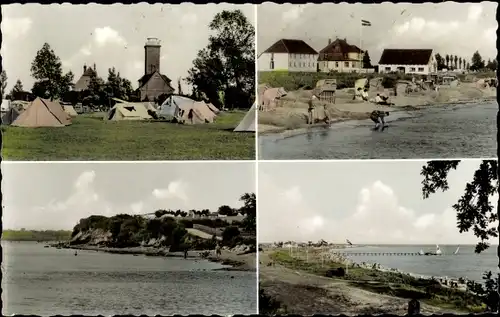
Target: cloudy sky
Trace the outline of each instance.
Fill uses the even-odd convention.
[[[259,163],[258,214],[258,238],[260,242],[289,241],[317,241],[322,238],[329,242],[344,243],[346,238],[356,244],[435,244],[475,244],[478,240],[470,233],[460,233],[456,227],[456,214],[451,208],[463,193],[466,183],[471,180],[474,172],[479,165],[479,160],[469,160],[461,163],[456,171],[451,171],[449,175],[450,189],[445,193],[438,192],[426,200],[422,200],[420,171],[425,162],[421,161],[367,161],[361,162],[349,161],[325,162]]]
[[[377,64],[384,48],[431,48],[442,55],[451,54],[470,59],[477,49],[485,59],[496,58],[496,32],[497,28],[496,15],[497,4],[493,2],[467,3],[445,2],[441,3],[413,4],[406,3],[396,4],[386,2],[382,4],[318,4],[294,5],[290,4],[280,5],[265,3],[258,8],[257,52],[262,52],[279,39],[286,38],[302,39],[318,51],[324,48],[328,43],[328,39],[346,38],[349,44],[360,46],[360,19],[369,20],[373,26],[362,28],[362,48],[368,50],[373,64]]]
[[[148,37],[157,37],[162,41],[161,56],[161,72],[169,77],[173,82],[173,87],[177,88],[177,78],[186,76],[198,51],[207,45],[210,32],[208,26],[215,15],[223,10],[240,9],[247,17],[251,23],[255,25],[255,10],[253,5],[235,5],[223,4],[195,5],[191,4],[171,5],[142,3],[131,5],[103,5],[89,4],[85,5],[57,4],[48,5],[28,4],[24,5],[14,4],[1,6],[3,20],[1,26],[3,38],[1,53],[3,57],[3,64],[9,79],[7,91],[11,89],[17,79],[21,79],[25,89],[31,89],[34,80],[30,77],[30,66],[37,52],[45,42],[49,43],[61,60],[65,71],[71,70],[75,75],[75,82],[83,73],[83,64],[92,65],[96,63],[98,74],[106,79],[108,68],[114,67],[136,87],[138,79],[144,74],[144,45]]]
[[[255,192],[255,166],[254,162],[188,163],[12,163],[2,162],[3,227],[7,229],[71,229],[82,218],[97,214],[111,216],[119,213],[140,214],[153,212],[160,208],[189,210],[190,209],[210,209],[213,213],[220,205],[228,205],[236,208],[242,205],[238,198],[246,192]]]

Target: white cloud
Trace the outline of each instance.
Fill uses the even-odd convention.
[[[324,218],[309,208],[303,199],[299,186],[294,186],[284,189],[274,184],[272,178],[262,172],[259,176],[259,187],[258,200],[259,208],[258,221],[259,239],[262,241],[282,241],[299,239],[300,240],[319,240],[324,233],[323,230],[325,223]]]
[[[473,244],[479,240],[471,233],[459,233],[456,224],[456,213],[451,207],[439,212],[432,212],[420,213],[405,206],[400,201],[394,189],[379,181],[374,182],[360,190],[357,204],[346,216],[335,218],[325,212],[321,213],[312,209],[303,195],[299,186],[292,186],[285,188],[277,187],[269,175],[261,174],[259,178],[259,240],[264,241],[285,241],[289,240],[304,241],[323,239],[334,242],[343,242],[346,238],[356,243],[385,244],[389,243],[462,244]],[[335,200],[343,197],[332,197],[331,208],[335,208]]]
[[[170,182],[167,188],[159,189],[154,189],[152,193],[153,197],[157,198],[158,199],[175,199],[173,198],[179,199],[186,202],[188,200],[187,191],[186,193],[187,188],[187,184],[182,181],[172,181],[174,182]]]
[[[98,45],[103,46],[107,44],[127,45],[125,44],[127,44],[126,40],[115,30],[107,26],[100,28],[96,28],[93,33],[94,37],[94,40]]]
[[[33,23],[31,19],[26,17],[20,18],[11,18],[4,16],[3,21],[2,19],[1,26],[2,34],[5,40],[6,38],[15,40],[20,38],[29,32],[31,28]]]

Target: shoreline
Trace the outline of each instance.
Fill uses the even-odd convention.
[[[226,267],[217,268],[212,270],[233,271],[247,271],[249,272],[256,271],[256,252],[246,253],[238,253],[227,250],[222,250],[222,254],[218,258],[213,254],[214,250],[192,250],[188,252],[187,260],[206,260],[210,262],[218,263]],[[89,245],[68,245],[64,246],[59,244],[53,244],[48,247],[63,249],[82,250],[89,251],[102,252],[114,254],[143,255],[147,256],[184,258],[184,254],[182,251],[176,252],[169,252],[168,248],[146,247],[128,247],[122,248],[104,247]],[[205,257],[201,255],[209,251],[209,255]]]
[[[344,117],[332,119],[332,123],[328,126],[324,123],[315,123],[311,125],[304,124],[302,127],[291,129],[274,125],[264,124],[262,125],[267,127],[262,131],[257,130],[258,136],[267,136],[272,137],[272,136],[283,139],[300,135],[306,134],[310,132],[317,132],[320,128],[329,129],[341,123],[353,121],[361,121],[369,119],[369,113],[366,113],[366,118],[360,119],[358,112],[358,116]],[[411,105],[387,107],[393,109],[389,112],[398,113],[405,112],[410,113],[421,110],[431,108],[436,108],[457,105],[463,105],[478,106],[497,100],[496,96],[494,97],[487,97],[472,99],[441,102],[431,104]]]

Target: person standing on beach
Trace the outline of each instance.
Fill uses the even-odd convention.
[[[317,97],[315,94],[313,94],[310,99],[308,103],[308,124],[313,124],[313,112],[315,107],[315,103],[318,98]]]
[[[217,243],[215,249],[215,253],[217,258],[219,258],[219,257],[221,254],[221,249],[219,243]]]
[[[384,118],[389,115],[389,112],[379,111],[380,110],[375,110],[371,113],[370,118],[375,124],[375,130],[379,128],[381,125],[383,129],[385,126],[385,122]]]

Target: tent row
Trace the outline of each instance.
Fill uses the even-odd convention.
[[[71,117],[78,115],[72,106],[63,106],[57,101],[53,101],[41,98],[37,98],[26,107],[16,107],[11,103],[7,106],[4,107],[4,102],[2,102],[2,124],[23,127],[63,127],[71,124]]]
[[[115,121],[138,120],[147,120],[161,118],[184,124],[194,124],[213,123],[220,111],[214,105],[200,101],[196,101],[185,96],[171,95],[165,101],[158,109],[151,103],[147,102],[141,102],[133,103],[118,99],[115,99],[116,103],[109,111],[103,120]],[[23,127],[61,127],[70,125],[72,122],[71,117],[78,115],[73,106],[63,105],[58,101],[53,101],[41,98],[37,98],[32,102],[26,105],[16,107],[7,101],[2,101],[2,124]],[[234,130],[238,132],[248,131],[255,132],[256,114],[256,103],[250,109]]]

